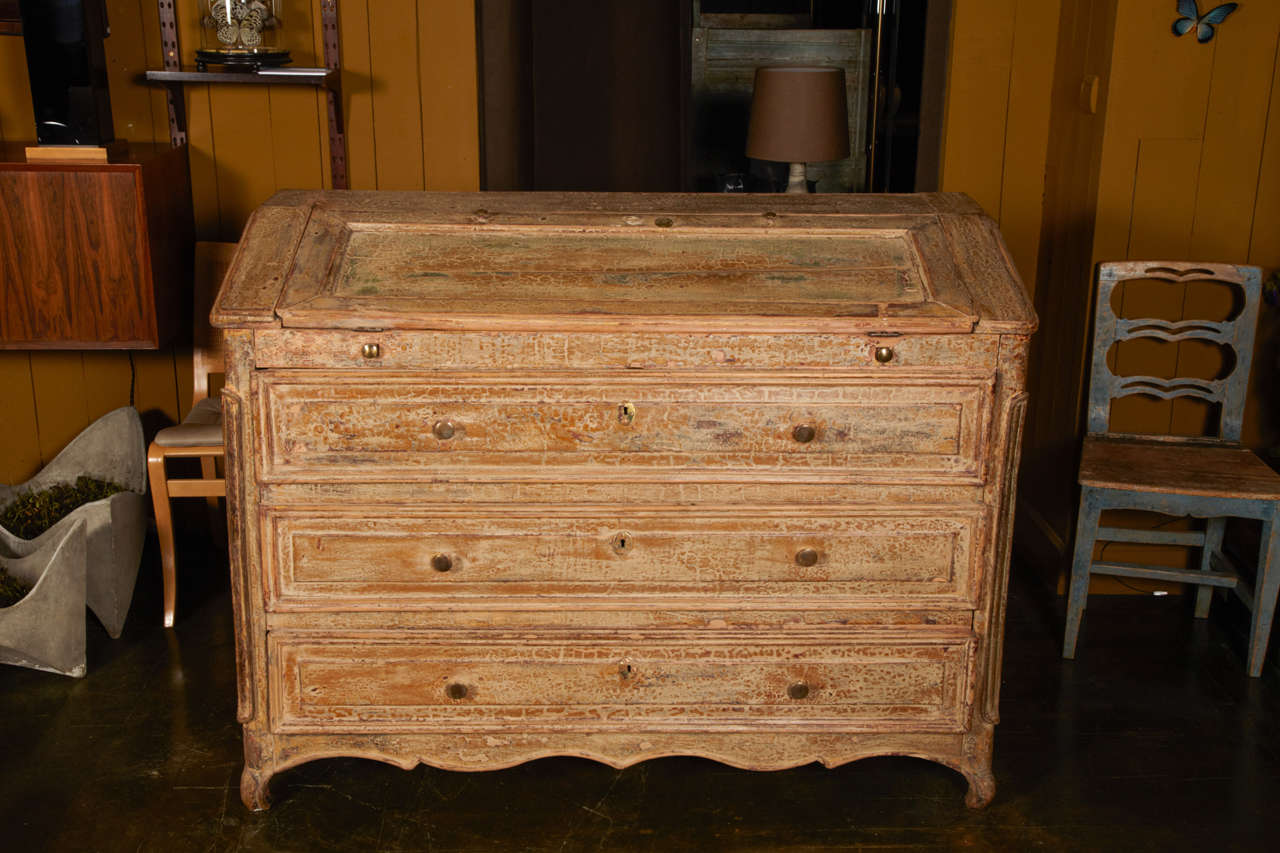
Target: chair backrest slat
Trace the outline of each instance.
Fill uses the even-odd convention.
[[[1239,442],[1261,290],[1261,271],[1258,267],[1217,264],[1125,261],[1099,264],[1087,431],[1095,434],[1108,433],[1111,407],[1115,399],[1136,394],[1166,399],[1190,397],[1219,405],[1220,409],[1218,438]],[[1211,281],[1226,283],[1240,289],[1240,310],[1230,319],[1224,321],[1191,319],[1172,321],[1159,318],[1119,318],[1112,305],[1115,288],[1125,281],[1158,279],[1178,284]],[[1168,342],[1200,341],[1226,347],[1233,351],[1234,364],[1229,373],[1221,378],[1129,376],[1116,375],[1108,363],[1108,354],[1117,343],[1146,339]]]

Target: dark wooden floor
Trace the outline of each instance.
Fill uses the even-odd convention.
[[[90,616],[89,675],[80,680],[0,666],[0,850],[298,850],[625,850],[789,851],[838,849],[1105,850],[1280,850],[1280,666],[1270,660],[1262,680],[1243,675],[1244,613],[1222,605],[1208,622],[1194,621],[1183,598],[1095,598],[1090,602],[1076,663],[1059,659],[1062,607],[1016,566],[1011,596],[1001,725],[996,738],[997,799],[982,813],[965,809],[962,777],[940,766],[912,759],[873,759],[829,771],[816,765],[783,772],[749,774],[700,759],[663,759],[618,771],[580,759],[546,759],[501,772],[462,774],[421,767],[409,772],[371,762],[340,758],[308,764],[277,776],[277,803],[269,813],[249,814],[238,801],[240,739],[235,721],[231,624],[224,566],[200,566],[200,542],[185,541],[178,628],[160,628],[159,565],[149,550],[124,636],[112,642]]]

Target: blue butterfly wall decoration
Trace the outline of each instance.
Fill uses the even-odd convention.
[[[1198,42],[1203,43],[1210,41],[1215,35],[1215,26],[1219,24],[1238,7],[1238,3],[1230,2],[1219,5],[1202,15],[1199,14],[1197,0],[1177,0],[1177,10],[1180,17],[1173,22],[1172,31],[1177,36],[1182,36],[1195,28]]]

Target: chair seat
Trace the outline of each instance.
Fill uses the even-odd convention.
[[[1250,450],[1233,444],[1199,443],[1151,440],[1092,435],[1085,438],[1078,481],[1083,485],[1100,488],[1224,498],[1280,500],[1280,476]]]
[[[222,427],[222,412],[219,398],[204,398],[194,405],[182,424],[161,430],[154,439],[155,443],[162,447],[222,446],[224,442]]]

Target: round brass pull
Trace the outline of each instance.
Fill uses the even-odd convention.
[[[443,573],[450,571],[453,567],[453,561],[448,555],[442,554],[436,554],[431,559],[431,566],[433,570]]]
[[[459,700],[467,698],[469,694],[469,690],[467,686],[461,683],[455,682],[447,685],[445,692],[448,697],[453,700]]]
[[[813,567],[818,561],[819,556],[818,551],[812,548],[804,548],[796,552],[795,557],[795,562],[798,566],[805,567]]]
[[[887,363],[892,360],[894,356],[894,352],[891,347],[883,346],[875,348],[874,356],[875,360],[880,363]]]
[[[807,698],[810,692],[809,686],[806,683],[801,682],[790,685],[787,690],[787,695],[794,700],[801,700]]]
[[[379,343],[365,343],[361,349],[362,356],[366,359],[375,359],[380,358],[381,354]]]
[[[447,420],[443,420],[435,423],[433,427],[433,432],[436,437],[441,440],[447,440],[451,438],[455,435],[455,427],[453,423]]]
[[[812,425],[802,424],[794,427],[792,431],[792,438],[799,443],[810,443],[816,436],[816,430]]]

